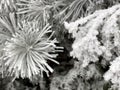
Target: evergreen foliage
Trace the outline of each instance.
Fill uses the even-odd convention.
[[[120,46],[120,26],[120,6],[119,4],[120,0],[0,0],[0,90],[119,90],[120,88],[119,74],[120,70],[120,58],[119,54]]]

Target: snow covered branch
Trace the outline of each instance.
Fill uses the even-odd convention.
[[[120,20],[119,22],[120,14],[120,5],[116,5],[112,7],[107,9],[103,10],[96,11],[96,12],[86,17],[78,19],[77,21],[69,23],[65,22],[65,26],[69,33],[72,33],[72,37],[75,38],[74,42],[72,46],[73,50],[71,51],[70,55],[82,62],[82,67],[86,67],[90,64],[88,63],[93,63],[97,62],[101,60],[107,61],[107,62],[111,63],[110,70],[104,75],[105,79],[113,81],[111,82],[114,83],[118,83],[120,84],[119,80],[120,70],[120,58],[119,60],[120,54]],[[113,80],[113,75],[115,74],[114,78],[117,78]],[[103,58],[100,58],[101,57]]]

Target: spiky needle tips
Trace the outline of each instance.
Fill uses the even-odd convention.
[[[42,76],[44,71],[45,72],[46,72],[48,76],[49,71],[52,72],[53,72],[53,69],[48,65],[47,61],[50,60],[58,64],[59,64],[58,62],[53,59],[58,55],[54,53],[56,52],[59,49],[61,49],[61,47],[58,47],[54,44],[58,42],[57,41],[56,39],[52,39],[53,33],[51,29],[50,31],[51,26],[47,25],[41,30],[39,30],[38,25],[34,22],[23,22],[21,27],[19,24],[20,30],[19,29],[18,32],[13,35],[13,37],[6,42],[5,50],[6,58],[5,56],[6,65],[8,66],[8,70],[10,73],[10,75],[15,75],[15,77],[19,77],[26,78],[24,77],[30,78],[35,75],[41,74],[40,75]],[[48,34],[49,32],[50,34]],[[46,35],[47,33],[48,35]],[[49,35],[49,37],[47,36]],[[57,47],[57,50],[56,49]]]

